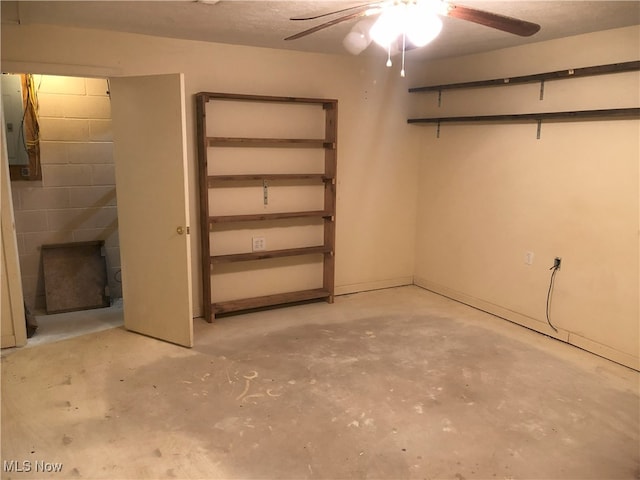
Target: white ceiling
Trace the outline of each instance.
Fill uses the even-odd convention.
[[[349,21],[294,41],[283,41],[285,37],[315,25],[318,21],[293,22],[288,19],[293,16],[317,12],[322,13],[363,3],[367,1],[319,1],[301,0],[263,1],[225,0],[215,3],[204,0],[154,1],[1,1],[2,24],[54,24],[86,28],[111,30],[185,39],[316,52],[348,54],[342,46],[342,40],[356,21]],[[636,0],[617,1],[529,0],[493,1],[477,0],[461,0],[455,3],[518,18],[540,24],[542,30],[532,37],[524,38],[452,18],[445,18],[443,30],[439,37],[426,47],[413,51],[411,55],[421,58],[438,58],[473,53],[595,31],[640,24],[640,2]],[[364,56],[378,48],[374,45],[365,50]]]

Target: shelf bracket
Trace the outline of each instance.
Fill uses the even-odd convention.
[[[438,120],[437,125],[436,138],[440,138],[440,132],[441,122],[439,121]]]
[[[266,179],[264,180],[263,181],[263,202],[265,206],[268,205],[268,184]]]
[[[541,102],[544,98],[544,92],[545,84],[545,80],[543,79],[540,84],[540,91],[539,100],[541,100]]]
[[[442,89],[439,89],[438,92],[438,107],[440,108],[442,105]]]

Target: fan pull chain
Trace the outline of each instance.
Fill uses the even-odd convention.
[[[391,55],[391,43],[389,43],[388,48],[388,59],[386,63],[387,68],[392,66]]]

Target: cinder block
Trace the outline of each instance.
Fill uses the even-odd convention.
[[[78,77],[69,77],[61,76],[43,75],[41,78],[35,77],[36,84],[40,84],[39,89],[39,93],[69,94],[80,95],[86,94],[85,79]]]
[[[42,118],[40,121],[40,134],[41,140],[48,141],[89,141],[90,137],[90,130],[89,126],[90,120],[82,119],[54,118]]]
[[[47,211],[47,217],[51,230],[55,230],[59,232],[67,232],[73,240],[73,232],[82,228],[90,228],[89,223],[93,213],[91,210],[85,209],[80,209],[72,208],[74,209],[52,210]]]
[[[108,263],[109,267],[114,268],[120,268],[121,264],[120,259],[120,251],[119,247],[113,247],[111,248],[106,248],[107,258]]]
[[[16,231],[21,233],[38,232],[44,232],[48,230],[46,211],[39,211],[36,210],[32,211],[15,211],[15,219]]]
[[[103,96],[108,98],[108,84],[106,79],[100,79],[89,78],[85,79],[86,87],[86,91],[87,95],[96,96]]]
[[[109,268],[109,277],[108,279],[110,291],[110,295],[112,299],[122,298],[121,270],[120,268]]]
[[[89,120],[90,128],[90,137],[91,141],[98,142],[109,142],[113,141],[112,128],[111,124],[111,120]]]
[[[105,235],[105,228],[84,228],[81,230],[77,230],[73,232],[73,242],[89,242],[97,240],[103,240]]]
[[[73,237],[71,231],[67,230],[64,231],[35,232],[23,234],[24,243],[24,247],[23,251],[20,251],[20,254],[30,254],[35,253],[40,254],[41,245],[73,242]]]
[[[38,96],[38,111],[40,119],[47,118],[60,118],[64,117],[64,106],[67,100],[72,97],[67,95],[53,94],[49,94],[40,92]]]
[[[113,142],[93,142],[91,143],[67,143],[69,163],[113,164]]]
[[[115,185],[116,182],[115,177],[115,169],[113,164],[109,165],[92,165],[92,181],[93,185]]]
[[[117,211],[117,207],[105,207],[94,210],[91,220],[91,226],[99,228],[117,228],[118,220]]]
[[[69,206],[73,208],[93,207],[116,206],[116,193],[115,186],[89,186],[87,187],[71,187],[68,189],[69,201]]]
[[[73,238],[75,242],[94,241],[101,240],[102,238],[103,229],[95,229],[85,229],[75,230],[73,233]]]
[[[111,120],[111,105],[109,97],[86,97],[86,104],[87,112],[90,117],[88,118]]]
[[[41,258],[41,255],[33,253],[35,254],[24,255],[20,255],[19,259],[20,263],[21,274],[23,277],[26,276],[37,277],[43,273]]]
[[[117,226],[113,224],[105,228],[82,229],[74,231],[73,234],[74,241],[86,241],[103,240],[105,243],[105,248],[119,248]]]
[[[119,237],[118,230],[116,227],[115,229],[111,229],[107,232],[105,232],[105,236],[103,238],[105,242],[105,247],[108,248],[113,248],[118,247],[119,249]]]
[[[44,292],[43,293],[39,293],[37,294],[35,299],[35,303],[32,308],[34,312],[46,312],[46,296]]]
[[[61,106],[61,116],[65,118],[107,119],[111,118],[110,102],[108,97],[71,96],[68,95],[64,97]]]
[[[111,228],[117,228],[117,209],[114,207],[106,207],[102,208],[76,208],[61,210],[50,210],[46,212],[50,230],[56,230],[72,232],[82,229]]]
[[[22,283],[24,300],[28,307],[32,312],[39,308],[37,299],[38,295],[38,276],[32,275],[33,276],[22,275]],[[39,287],[42,291],[40,295],[44,296],[44,286]],[[43,284],[44,282],[39,282]]]
[[[57,209],[69,207],[69,197],[68,190],[63,187],[54,187],[50,188],[46,187],[40,188],[26,188],[21,191],[21,210],[34,210]]]
[[[68,153],[68,144],[64,142],[50,141],[40,140],[40,157],[42,165],[63,164],[67,164],[69,160]]]
[[[25,234],[16,233],[16,241],[19,254],[26,254],[27,252],[25,246]]]
[[[86,165],[42,165],[43,175],[43,184],[48,187],[63,186],[82,186],[91,185],[92,177],[91,167]]]

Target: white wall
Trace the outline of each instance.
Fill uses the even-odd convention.
[[[187,97],[189,183],[191,187],[191,219],[197,219],[197,193],[194,109],[192,95],[200,91],[216,91],[237,93],[334,98],[339,100],[337,235],[336,260],[336,294],[411,283],[413,278],[416,202],[416,152],[418,135],[406,126],[406,86],[396,71],[384,68],[384,52],[377,58],[369,60],[347,56],[323,55],[158,38],[139,35],[39,26],[6,26],[2,29],[2,65],[52,74],[89,76],[132,75],[184,72]],[[194,292],[194,312],[201,313],[198,260],[198,230],[192,229]]]
[[[638,119],[543,123],[540,140],[536,139],[536,123],[442,125],[439,139],[434,126],[413,126],[422,134],[417,236],[416,283],[630,366],[639,369],[639,194],[640,132]],[[630,27],[431,63],[414,86],[498,78],[640,59],[640,27]],[[437,93],[418,94],[411,116],[517,113],[627,107],[640,107],[640,74],[633,72],[614,75],[545,82],[544,100],[539,100],[539,84],[443,92],[442,107],[437,107]],[[562,257],[562,269],[557,273],[550,317],[559,330],[557,334],[547,326],[545,313],[551,266],[556,255]],[[533,265],[524,264],[527,250],[535,253]]]

